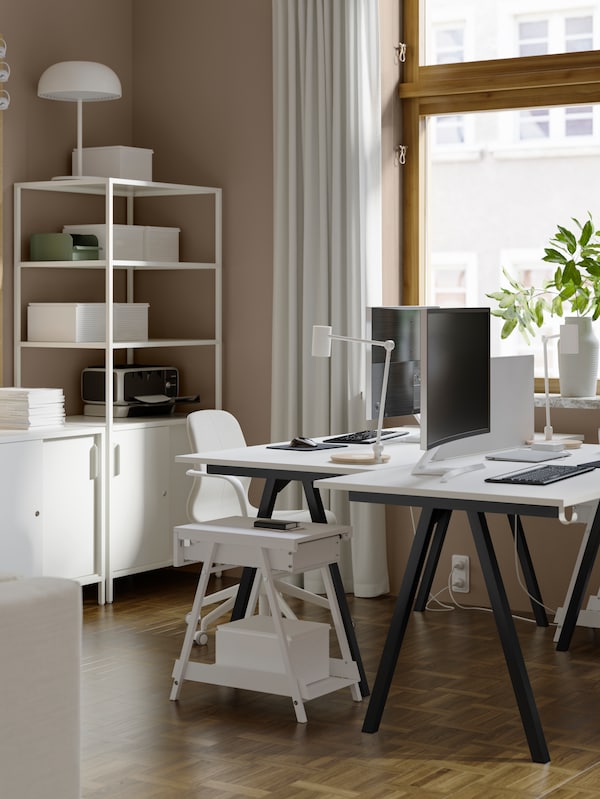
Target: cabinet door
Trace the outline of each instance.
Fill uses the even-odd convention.
[[[122,429],[114,430],[114,476],[111,483],[109,569],[113,576],[119,572],[126,574],[167,565],[171,562],[171,531],[169,523],[169,467],[170,451],[168,426],[150,426],[146,428]]]
[[[43,571],[44,575],[86,580],[99,571],[101,559],[99,507],[100,499],[99,476],[99,443],[93,435],[78,437],[47,440],[43,441],[43,494],[44,498],[43,543]]]
[[[25,576],[38,576],[42,574],[42,476],[41,441],[27,441],[25,442],[4,443],[0,444],[0,511],[1,515],[0,530],[0,572]]]
[[[189,452],[190,446],[188,439],[186,425],[184,421],[180,424],[170,426],[170,439],[171,443],[170,464],[171,483],[170,494],[170,525],[171,529],[177,525],[184,524],[190,521],[187,516],[187,499],[192,486],[192,479],[186,475],[186,471],[190,468],[190,464],[175,462],[175,457]]]

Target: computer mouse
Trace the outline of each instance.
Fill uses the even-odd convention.
[[[301,448],[306,449],[315,448],[319,445],[315,441],[309,438],[301,436],[297,436],[291,440],[290,445],[293,448]]]

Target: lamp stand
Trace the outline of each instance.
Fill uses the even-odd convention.
[[[82,121],[83,103],[81,99],[77,99],[77,173],[76,177],[82,177],[83,173],[82,158],[82,142],[83,138],[82,133]]]
[[[542,335],[544,372],[545,413],[544,442],[535,442],[539,448],[543,448],[545,441],[550,449],[551,443],[560,443],[566,449],[578,448],[581,444],[581,441],[577,439],[561,438],[555,439],[550,417],[550,401],[549,380],[548,357],[548,340],[556,338],[562,338],[561,334],[546,335]]]

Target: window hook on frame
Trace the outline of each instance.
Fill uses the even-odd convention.
[[[401,144],[394,147],[394,166],[404,165],[406,162],[406,157],[407,147]]]
[[[405,42],[400,42],[394,46],[395,56],[395,63],[397,64],[404,63],[406,59],[406,52],[407,46]]]

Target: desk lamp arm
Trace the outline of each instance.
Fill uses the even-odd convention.
[[[382,462],[383,445],[381,443],[381,438],[390,365],[391,353],[395,346],[395,342],[391,340],[380,341],[333,334],[331,326],[324,326],[314,325],[313,329],[312,346],[312,355],[316,357],[331,357],[331,340],[337,340],[383,347],[386,351],[377,427],[376,440],[373,446],[374,459],[377,464]]]

